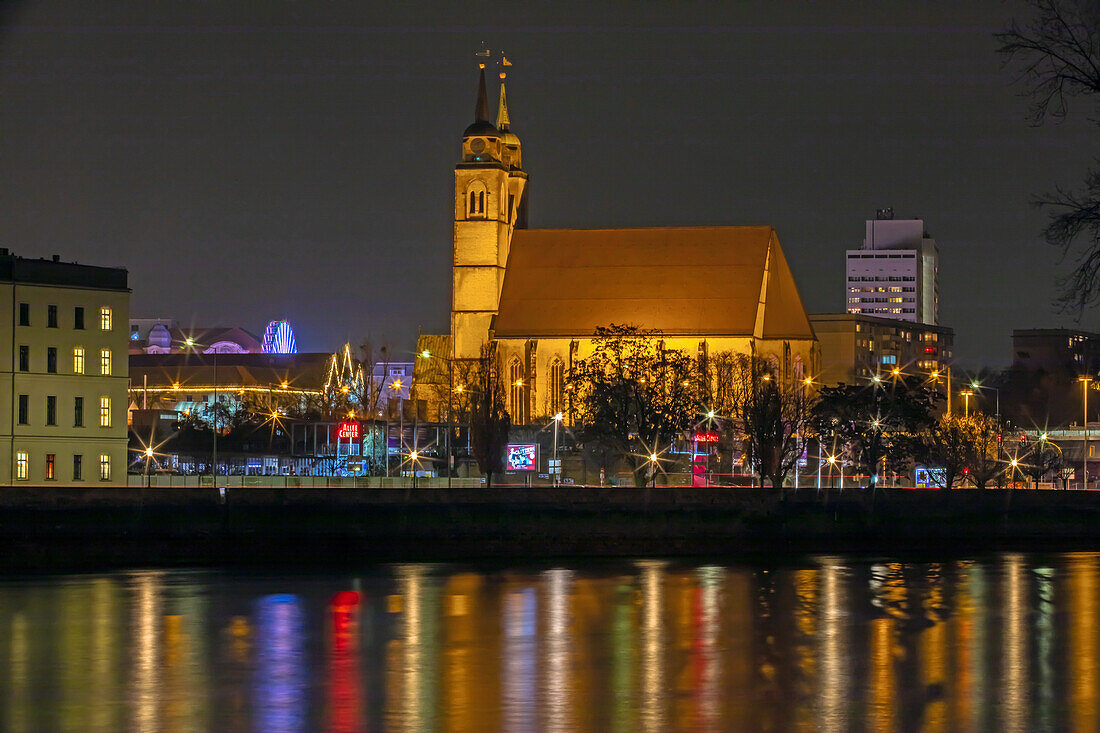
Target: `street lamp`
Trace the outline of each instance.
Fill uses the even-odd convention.
[[[146,488],[150,488],[149,464],[153,457],[153,451],[152,447],[147,447],[144,451],[145,459],[145,468]]]
[[[456,392],[460,393],[463,391],[461,386],[456,389],[454,384],[453,367],[453,353],[451,358],[435,356],[429,349],[424,349],[417,355],[426,360],[433,358],[441,359],[447,363],[448,369],[447,427],[446,436],[447,469],[448,489],[452,486],[453,460],[451,441],[452,425],[453,396]]]
[[[969,397],[973,395],[973,391],[968,389],[961,392],[964,397],[965,403],[965,410],[964,417],[968,418],[969,414]]]
[[[659,459],[658,455],[655,453],[651,453],[649,457],[650,469],[652,480],[652,486],[655,490],[656,483],[657,467]]]
[[[215,488],[217,488],[218,462],[217,455],[218,429],[218,388],[217,365],[217,348],[215,345],[212,352],[213,372],[213,412],[214,416],[213,435],[212,468],[212,481]],[[199,344],[191,337],[187,337],[185,340],[185,345],[193,351],[197,348],[203,348],[203,344]]]
[[[1092,378],[1088,376],[1082,376],[1077,379],[1082,383],[1083,405],[1083,425],[1084,435],[1083,458],[1083,482],[1082,487],[1087,489],[1088,473],[1087,469],[1088,459],[1088,448],[1087,393],[1088,385]]]
[[[553,479],[553,484],[556,488],[558,484],[558,478],[560,475],[560,463],[558,457],[558,431],[564,415],[560,411],[553,416],[554,426],[553,440],[554,470],[552,471]]]
[[[829,474],[830,478],[830,483],[832,483],[833,470],[835,466],[837,461],[835,455],[828,455],[827,460],[830,466],[830,470]]]
[[[982,390],[991,390],[995,392],[996,400],[996,417],[999,421],[1000,417],[999,402],[999,388],[987,386],[984,386],[979,382],[975,380],[971,382],[971,387],[975,390],[980,392]]]

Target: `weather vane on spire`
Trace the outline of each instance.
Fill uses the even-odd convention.
[[[507,58],[502,50],[499,63],[498,64],[500,68],[499,77],[503,81],[506,77],[506,73],[505,68],[513,65]]]
[[[485,69],[485,62],[481,59],[489,59],[492,53],[483,40],[480,44],[480,48],[475,53],[475,57],[479,58],[479,69]]]

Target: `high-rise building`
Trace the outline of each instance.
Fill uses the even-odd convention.
[[[30,483],[35,485],[96,483],[125,484],[127,468],[127,419],[129,290],[126,269],[97,267],[51,260],[21,258],[0,247],[0,302],[12,304],[8,316],[0,319],[0,484]]]
[[[846,309],[848,313],[883,317],[933,325],[938,323],[938,252],[935,240],[929,236],[922,219],[895,219],[891,208],[877,210],[875,219],[866,221],[866,232],[862,249],[846,251]]]

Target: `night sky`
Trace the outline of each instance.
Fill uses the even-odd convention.
[[[1026,122],[1027,104],[996,57],[992,35],[1022,9],[1016,2],[741,3],[505,2],[387,3],[333,0],[55,0],[3,4],[0,49],[0,240],[17,253],[129,268],[133,317],[175,317],[185,325],[239,325],[259,333],[270,318],[290,318],[301,350],[328,350],[366,336],[411,350],[417,330],[446,332],[449,312],[453,167],[476,101],[474,51],[481,41],[512,59],[508,90],[513,131],[521,138],[531,185],[531,227],[769,224],[776,228],[810,313],[844,309],[844,249],[858,247],[874,209],[892,205],[899,217],[921,216],[940,247],[941,324],[956,328],[957,357],[971,364],[1008,362],[1011,329],[1064,326],[1100,329],[1095,311],[1076,322],[1053,308],[1057,277],[1070,270],[1058,251],[1038,242],[1045,215],[1028,205],[1031,194],[1080,182],[1097,148],[1092,106],[1072,101],[1069,121],[1036,128]]]

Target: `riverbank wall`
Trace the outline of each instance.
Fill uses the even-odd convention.
[[[926,490],[907,489],[779,492],[771,489],[542,487],[464,488],[413,488],[411,484],[398,488],[283,489],[261,488],[218,490],[211,488],[166,489],[58,487],[15,487],[0,489],[0,568],[10,571],[64,568],[159,565],[182,566],[346,566],[372,562],[484,560],[498,558],[730,556],[740,554],[866,552],[895,553],[961,551],[1100,549],[1100,491]]]

